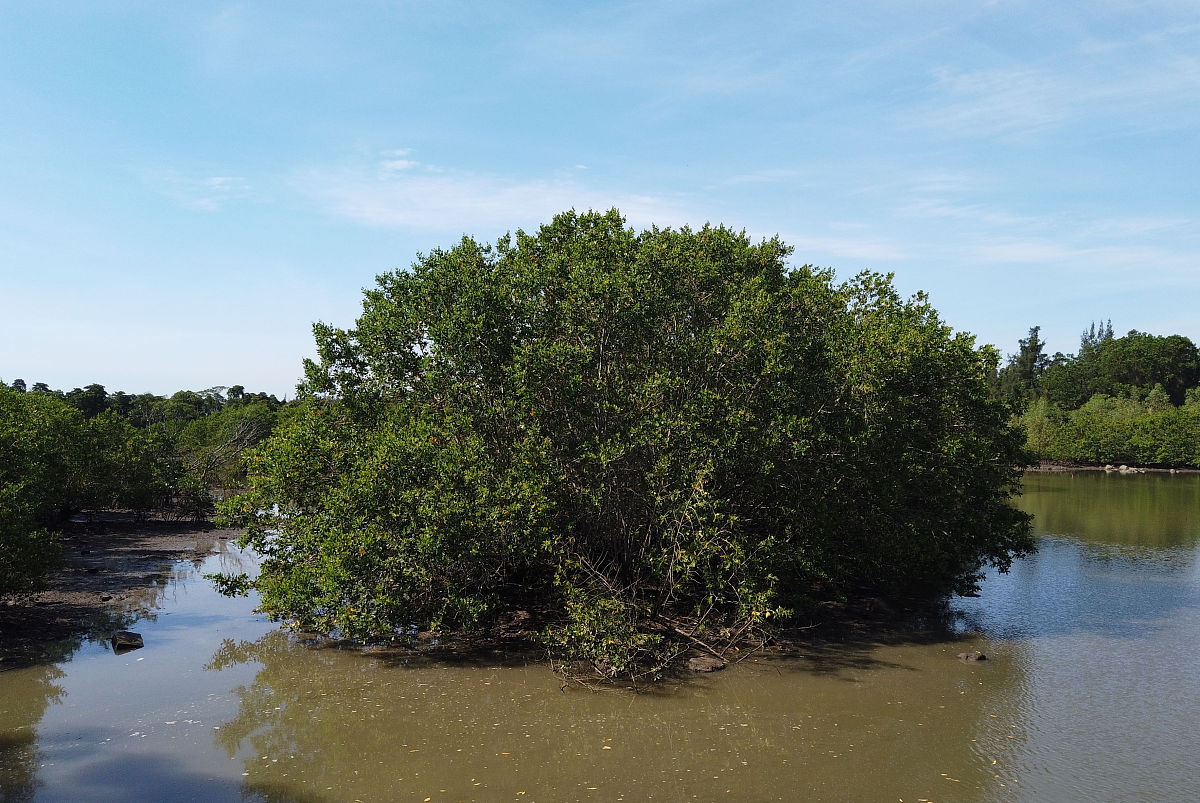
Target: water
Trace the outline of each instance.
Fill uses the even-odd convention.
[[[1014,667],[1013,717],[1022,720],[1022,748],[1014,757],[1027,800],[1200,800],[1200,729],[1200,555],[1200,477],[1157,475],[1127,477],[1097,473],[1029,475],[1021,506],[1033,514],[1041,537],[1039,554],[1014,566],[1010,574],[990,577],[983,598],[960,603],[970,627],[989,636],[1000,659]]]
[[[1198,800],[1200,788],[1200,477],[1073,475],[1030,475],[1020,505],[1036,515],[1043,549],[1005,575],[988,577],[981,598],[957,601],[958,631],[949,638],[906,635],[845,643],[814,642],[799,661],[751,657],[727,671],[649,692],[563,690],[544,664],[515,666],[483,661],[450,667],[304,645],[249,613],[253,601],[221,599],[186,563],[161,593],[159,615],[138,625],[147,648],[117,656],[100,644],[85,644],[69,662],[0,673],[0,789],[13,800],[350,800],[679,801],[702,800]],[[253,559],[225,546],[201,571],[234,570]],[[991,660],[967,665],[953,656],[978,647]]]

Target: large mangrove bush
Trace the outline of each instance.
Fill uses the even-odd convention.
[[[776,239],[755,244],[728,228],[632,231],[617,213],[562,214],[535,234],[517,233],[489,246],[465,237],[457,246],[425,255],[409,270],[381,275],[353,329],[315,326],[319,360],[307,363],[302,410],[250,457],[250,492],[228,504],[265,560],[255,585],[267,613],[301,627],[366,639],[403,637],[419,630],[472,631],[517,608],[548,612],[547,640],[561,656],[587,660],[611,676],[653,669],[697,639],[708,643],[785,619],[815,593],[849,596],[863,593],[928,597],[973,590],[985,564],[1003,568],[1031,546],[1026,520],[1007,505],[1021,459],[1019,440],[987,386],[998,355],[945,326],[923,296],[902,301],[886,277],[866,273],[839,285],[827,271],[785,266],[790,249]],[[225,578],[227,588],[246,586],[245,578]]]

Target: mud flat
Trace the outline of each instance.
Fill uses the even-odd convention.
[[[198,565],[220,541],[237,538],[239,531],[215,528],[206,523],[161,521],[134,521],[119,514],[106,514],[91,521],[70,523],[60,542],[63,554],[61,566],[49,575],[41,591],[0,596],[0,671],[54,659],[71,651],[84,636],[105,637],[135,620],[149,615],[174,566],[182,560]]]

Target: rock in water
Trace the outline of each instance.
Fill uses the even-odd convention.
[[[977,650],[976,651],[959,653],[957,657],[961,660],[969,662],[974,661],[982,661],[987,660],[986,655]]]
[[[140,634],[129,631],[118,631],[112,635],[112,645],[115,652],[121,652],[141,648],[144,646],[143,638]]]

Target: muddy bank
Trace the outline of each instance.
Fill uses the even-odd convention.
[[[0,670],[46,661],[55,661],[69,653],[87,636],[106,637],[135,620],[151,615],[177,561],[198,563],[222,541],[238,537],[238,531],[218,529],[205,523],[160,521],[134,522],[112,515],[100,520],[69,524],[61,539],[62,565],[48,576],[43,591],[0,596]]]

